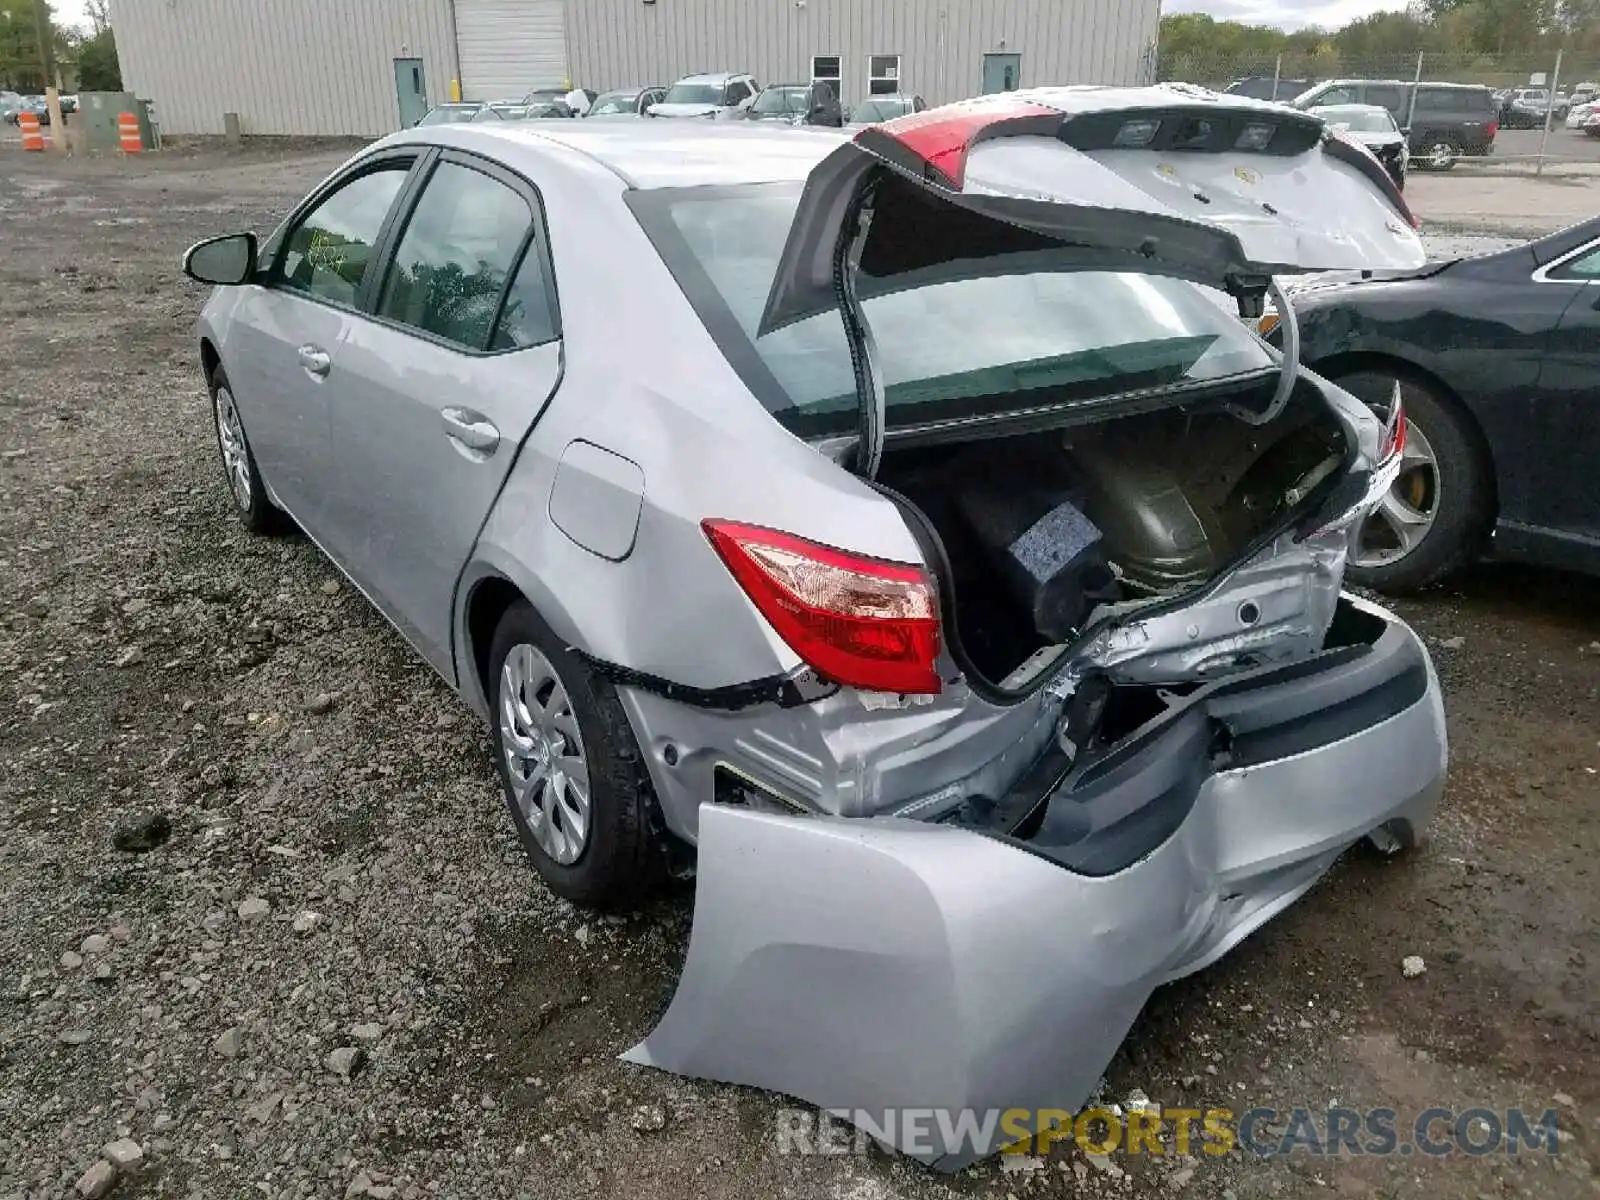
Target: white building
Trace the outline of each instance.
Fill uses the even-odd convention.
[[[221,134],[226,113],[238,114],[244,134],[375,135],[391,132],[449,97],[456,82],[466,98],[501,98],[565,82],[596,89],[661,83],[696,71],[747,70],[763,83],[834,79],[847,106],[874,94],[917,93],[933,105],[984,91],[1052,83],[1133,83],[1153,79],[1160,0],[274,0],[111,0],[123,80],[137,95],[154,102],[154,115],[164,134]]]

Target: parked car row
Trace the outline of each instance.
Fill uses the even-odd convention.
[[[0,116],[6,123],[14,126],[19,124],[22,115],[30,113],[38,118],[41,125],[49,125],[51,120],[46,97],[35,95],[23,96],[13,92],[0,92]],[[65,117],[77,112],[78,100],[77,95],[60,95],[59,100],[60,110]]]
[[[416,123],[421,126],[495,119],[540,119],[552,117],[694,119],[742,119],[828,127],[874,124],[928,107],[920,95],[874,95],[847,114],[833,82],[825,80],[771,84],[763,88],[751,74],[738,72],[694,73],[671,84],[628,87],[599,93],[586,89],[542,88],[532,90],[517,101],[462,101],[438,105]]]
[[[1400,80],[1340,79],[1325,81],[1295,96],[1291,106],[1302,109],[1365,105],[1384,108],[1405,136],[1408,158],[1421,168],[1448,171],[1460,157],[1489,155],[1501,122],[1492,91],[1487,86],[1438,82],[1417,83]]]

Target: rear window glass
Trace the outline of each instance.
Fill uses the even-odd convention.
[[[891,422],[936,421],[1073,398],[1223,378],[1274,366],[1273,357],[1225,304],[1186,282],[1136,273],[1071,271],[1060,252],[1050,251],[954,262],[916,275],[916,287],[864,276],[857,287],[875,339]],[[837,308],[760,337],[755,334],[800,195],[800,184],[777,183],[737,188],[668,189],[633,193],[635,209],[689,299],[754,393],[785,425],[805,435],[846,427],[857,409],[853,363]]]

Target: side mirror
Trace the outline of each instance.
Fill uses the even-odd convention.
[[[747,96],[739,101],[737,107],[741,111],[748,110],[752,105],[754,101],[754,96]]]
[[[205,284],[231,286],[248,283],[257,273],[258,242],[254,233],[247,232],[225,235],[200,242],[189,248],[183,259],[183,271],[190,278]]]

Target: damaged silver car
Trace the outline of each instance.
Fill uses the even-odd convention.
[[[343,167],[259,249],[248,234],[196,246],[186,269],[219,288],[201,318],[202,352],[234,502],[253,529],[289,513],[489,723],[510,809],[536,867],[557,892],[587,904],[629,903],[676,864],[697,873],[694,927],[680,987],[659,1025],[628,1057],[675,1072],[775,1089],[834,1110],[1066,1108],[1082,1104],[1153,988],[1213,961],[1303,893],[1356,840],[1409,847],[1437,804],[1447,763],[1439,685],[1421,641],[1394,615],[1340,591],[1352,531],[1394,479],[1406,430],[1398,403],[1386,420],[1297,364],[1293,316],[1273,276],[1314,269],[1415,266],[1423,256],[1409,211],[1376,159],[1302,113],[1173,86],[1012,91],[840,135],[669,124],[427,127],[387,138]],[[935,1146],[889,1140],[946,1170],[1000,1148],[954,1136]],[[1271,294],[1282,317],[1283,356],[1249,327]]]

